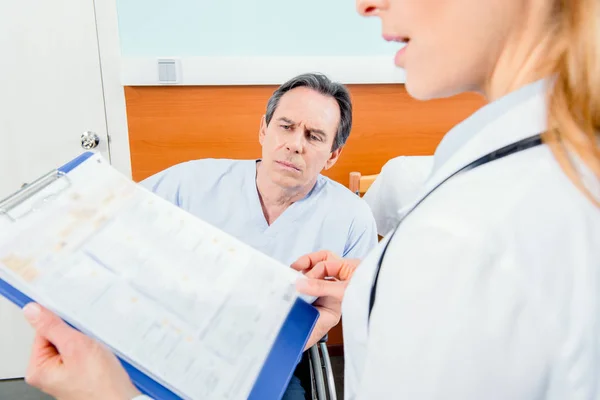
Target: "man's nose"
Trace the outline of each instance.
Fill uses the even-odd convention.
[[[297,129],[292,135],[287,136],[286,148],[290,151],[298,154],[302,153],[304,145],[305,139],[301,129]]]

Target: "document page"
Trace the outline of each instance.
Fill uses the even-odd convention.
[[[243,399],[247,398],[281,327],[296,299],[295,282],[299,274],[151,193],[121,175],[98,155],[94,155],[68,174],[68,182],[62,178],[13,212],[22,217],[12,223],[3,222],[0,237],[0,277],[26,293],[86,333],[105,343],[119,355],[182,397],[197,399]],[[55,190],[58,194],[48,197]]]

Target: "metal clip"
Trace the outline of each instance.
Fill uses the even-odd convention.
[[[14,222],[37,210],[42,207],[42,204],[46,203],[51,199],[55,197],[70,187],[71,183],[66,174],[58,170],[53,170],[29,184],[24,185],[20,190],[12,194],[0,201],[0,216],[4,216]],[[11,211],[43,190],[57,181],[65,179],[66,185],[56,192],[49,195],[34,204],[30,210],[18,217],[11,216]]]

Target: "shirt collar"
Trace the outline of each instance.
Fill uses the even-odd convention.
[[[547,115],[546,92],[548,81],[544,79],[527,85],[483,107],[447,133],[436,150],[434,157],[434,166],[426,186],[432,187],[462,167],[484,155],[509,144],[545,131],[547,124]]]

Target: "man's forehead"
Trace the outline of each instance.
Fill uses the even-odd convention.
[[[324,95],[312,89],[303,87],[299,87],[286,92],[281,98],[274,114],[274,118],[286,118],[296,123],[315,124],[322,125],[313,127],[325,130],[337,129],[337,125],[340,119],[340,112],[338,103],[333,97]]]

